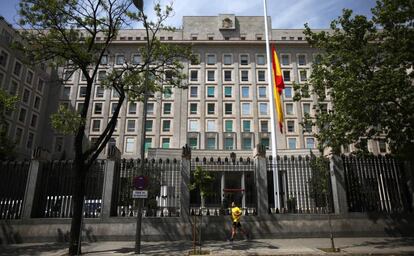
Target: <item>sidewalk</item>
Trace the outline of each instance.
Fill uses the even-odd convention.
[[[341,249],[341,253],[325,253],[317,248],[330,248],[330,240],[326,238],[279,239],[269,239],[237,240],[233,242],[215,241],[206,241],[202,247],[202,251],[209,251],[211,255],[320,255],[414,255],[414,238],[387,238],[335,238],[335,245]],[[4,256],[19,255],[34,255],[57,256],[66,255],[67,249],[67,244],[47,243],[32,244],[0,245],[0,255]],[[134,241],[115,242],[106,242],[84,243],[82,248],[84,255],[92,256],[103,255],[134,255]],[[189,241],[178,241],[174,242],[142,242],[141,249],[141,255],[187,255],[192,248],[192,243]]]

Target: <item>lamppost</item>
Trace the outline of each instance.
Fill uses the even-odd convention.
[[[144,173],[145,163],[144,158],[145,160],[145,148],[146,126],[147,108],[148,94],[147,89],[148,91],[148,82],[149,62],[145,60],[146,70],[144,76],[143,112],[142,115],[141,140],[141,149],[140,153],[141,161],[140,168],[143,175]],[[135,249],[135,253],[140,255],[141,235],[142,214],[143,202],[144,199],[138,199],[138,209],[136,227]],[[146,31],[147,45],[147,53],[149,53],[150,51],[150,40],[147,21],[147,18],[143,12],[143,8],[144,2],[143,0],[132,0],[132,2],[136,7],[142,15],[143,19],[143,24]],[[147,58],[149,57],[147,54]]]

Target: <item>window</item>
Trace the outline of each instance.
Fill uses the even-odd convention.
[[[223,59],[224,66],[225,65],[231,65],[233,64],[232,55],[228,54],[224,54]]]
[[[309,114],[310,116],[311,112],[310,114],[311,110],[311,104],[309,103],[304,103],[303,106],[303,114]]]
[[[107,65],[108,63],[108,55],[102,55],[102,57],[100,61],[100,64],[103,65]]]
[[[29,91],[26,87],[23,92],[22,100],[24,104],[25,103],[28,104],[30,99],[30,93],[31,95],[30,89]],[[70,87],[69,88],[70,90]]]
[[[285,82],[289,82],[291,81],[290,72],[289,70],[283,70],[283,79]]]
[[[145,131],[148,132],[152,132],[153,130],[153,120],[146,120],[145,125]]]
[[[267,149],[271,148],[270,147],[270,143],[269,138],[261,138],[261,142],[260,143]]]
[[[135,102],[129,102],[128,109],[128,114],[133,115],[135,115],[137,112],[137,103]]]
[[[96,86],[95,93],[95,98],[102,98],[104,97],[104,93],[105,91],[104,87],[100,86]]]
[[[269,132],[269,130],[268,121],[266,120],[261,120],[260,122],[260,126],[261,132]]]
[[[215,88],[214,86],[211,86],[207,87],[207,97],[210,98],[214,98],[215,96]]]
[[[45,81],[44,83],[44,80],[39,78],[37,86],[37,90],[40,92],[42,92],[44,85]]]
[[[244,55],[240,55],[240,65],[248,65],[249,63],[249,56],[246,54],[242,54]]]
[[[190,81],[198,81],[198,70],[191,70],[190,73]]]
[[[86,90],[87,90],[86,86],[81,86],[79,87],[78,98],[85,98],[86,96]]]
[[[241,73],[241,81],[245,82],[249,81],[249,71],[247,70],[242,70]]]
[[[214,120],[207,120],[207,131],[209,132],[213,132],[217,131],[216,121]]]
[[[28,134],[27,144],[26,142],[26,147],[27,149],[31,149],[33,146],[34,138],[34,134],[30,132]]]
[[[26,79],[26,83],[30,85],[32,84],[33,79],[33,75],[34,75],[32,71],[28,70],[30,71],[27,71]]]
[[[137,65],[141,63],[141,56],[138,54],[134,54],[132,57],[132,63],[133,65]]]
[[[163,106],[163,114],[167,115],[171,114],[171,110],[172,104],[170,103],[164,103]]]
[[[288,138],[288,149],[296,149],[296,138]]]
[[[150,147],[151,149],[152,145],[152,138],[145,138],[145,142],[144,147],[145,152],[147,152]]]
[[[216,63],[216,56],[213,54],[208,54],[207,57],[207,65],[215,65]]]
[[[224,70],[224,81],[232,81],[232,71],[230,70]]]
[[[242,122],[243,128],[243,132],[250,132],[251,130],[251,121],[249,120],[243,120]]]
[[[63,151],[63,147],[64,143],[63,137],[55,137],[55,139],[54,152],[58,153]]]
[[[225,103],[225,114],[227,115],[231,115],[232,113],[232,105],[233,107],[232,103]]]
[[[21,63],[16,61],[13,69],[13,74],[18,77],[20,77],[22,69],[22,65]]]
[[[197,149],[198,147],[198,139],[196,138],[189,138],[189,145],[191,149]]]
[[[249,103],[242,103],[242,115],[250,115],[251,113],[251,104]]]
[[[199,131],[199,121],[197,120],[189,120],[189,131]]]
[[[259,111],[260,115],[268,115],[268,104],[266,103],[259,103]]]
[[[306,82],[308,80],[307,77],[307,71],[305,70],[301,70],[299,71],[300,81],[302,82]]]
[[[124,55],[117,55],[116,58],[116,65],[123,65],[125,63],[125,59]]]
[[[234,148],[234,140],[231,136],[230,138],[224,138],[224,149],[227,150],[233,150]]]
[[[41,102],[41,98],[37,96],[35,96],[34,105],[33,104],[34,109],[39,110],[40,108]]]
[[[112,90],[112,98],[114,99],[115,98],[119,98],[120,96],[119,92],[117,90],[113,89]]]
[[[118,103],[117,102],[113,102],[112,104],[111,102],[111,114],[112,116],[115,112],[118,106]]]
[[[101,69],[98,73],[98,81],[102,81],[102,80],[106,79],[107,75],[106,71],[102,70]]]
[[[102,120],[92,120],[92,131],[94,132],[98,132],[100,131],[101,121]]]
[[[190,96],[191,98],[195,98],[198,97],[198,87],[193,86],[191,87],[190,88]]]
[[[23,123],[25,122],[26,118],[27,110],[23,108],[21,108],[19,114],[18,120]]]
[[[3,85],[3,81],[5,76],[4,74],[0,72],[0,89]]]
[[[230,86],[225,86],[224,89],[224,97],[227,98],[231,98],[232,96],[232,87]]]
[[[10,95],[16,95],[18,91],[18,88],[19,86],[17,82],[13,80],[11,83],[10,90],[9,89]]]
[[[294,113],[293,108],[293,104],[291,103],[286,103],[286,115],[293,115]]]
[[[311,149],[315,148],[315,142],[314,138],[306,138],[306,147],[307,149]]]
[[[386,141],[384,139],[380,139],[379,141],[378,139],[378,148],[380,153],[387,153],[387,148]]]
[[[327,104],[321,103],[320,105],[319,103],[320,111],[323,113],[327,113],[328,109],[328,108]]]
[[[225,132],[233,132],[233,120],[225,120]]]
[[[216,138],[212,137],[214,138],[207,138],[207,149],[211,150],[216,149]]]
[[[249,98],[250,94],[249,91],[249,87],[242,87],[241,90],[242,94],[241,92],[242,95],[240,96],[243,98]]]
[[[194,65],[192,66],[196,65],[199,65],[200,61],[200,56],[199,54],[195,54],[195,58],[191,59],[191,61],[190,65]]]
[[[163,120],[162,129],[163,132],[170,132],[171,130],[171,121],[169,120]]]
[[[242,140],[242,148],[246,150],[247,150],[252,148],[252,138],[250,137],[244,137]]]
[[[291,120],[288,120],[287,123],[287,132],[292,133],[296,132],[295,131],[295,121]]]
[[[299,55],[298,56],[298,65],[301,66],[305,66],[306,64],[306,55],[301,54]]]
[[[87,81],[87,79],[84,73],[82,71],[81,73],[81,81]]]
[[[127,132],[135,132],[136,128],[136,120],[127,120]]]
[[[38,116],[34,114],[33,113],[31,118],[30,125],[30,126],[34,128],[36,128],[37,124]]]
[[[190,114],[197,114],[198,112],[198,104],[196,103],[190,103]]]
[[[153,115],[154,113],[154,103],[147,103],[147,115]]]
[[[133,153],[135,148],[135,138],[126,138],[125,147],[125,153]]]
[[[163,92],[163,97],[166,99],[171,98],[172,94],[172,87],[170,86],[165,86]]]
[[[281,65],[284,66],[289,66],[290,64],[290,55],[281,55]]]
[[[215,103],[208,103],[207,106],[207,114],[210,115],[214,115],[215,113]]]
[[[101,103],[94,103],[94,114],[101,115],[99,114],[103,114],[102,113],[103,104]]]
[[[162,148],[170,148],[170,138],[162,138]]]
[[[292,87],[285,87],[284,91],[283,89],[285,96],[285,98],[289,98],[288,99],[292,98]]]
[[[265,87],[259,87],[258,90],[258,97],[261,98],[266,98],[267,96],[267,88]]]
[[[208,70],[207,73],[207,81],[215,81],[215,71],[213,70]]]
[[[6,52],[2,50],[1,49],[0,56],[0,66],[6,67],[8,62],[9,54]]]
[[[303,128],[303,132],[306,133],[311,133],[312,131],[312,123],[305,123]]]
[[[266,64],[266,60],[265,55],[257,55],[257,65],[264,65]]]
[[[259,82],[266,81],[265,76],[265,71],[263,70],[259,70],[258,73],[258,80]]]

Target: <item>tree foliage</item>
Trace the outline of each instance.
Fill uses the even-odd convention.
[[[13,140],[7,135],[7,125],[5,115],[5,113],[13,110],[18,99],[17,96],[10,96],[7,92],[0,88],[0,160],[9,159],[14,157],[14,150],[15,144]]]
[[[206,171],[200,166],[196,166],[196,168],[193,174],[192,180],[193,180],[191,184],[190,185],[190,190],[198,189],[199,190],[201,199],[203,204],[205,197],[209,195],[211,192],[211,185],[214,180],[214,178],[211,174],[210,172]],[[204,207],[204,205],[201,206]]]
[[[384,138],[389,144],[393,152],[398,153],[405,152],[414,145],[414,89],[413,85],[414,37],[413,23],[414,17],[414,5],[412,1],[381,0],[377,2],[377,6],[372,9],[374,17],[370,20],[361,15],[353,15],[352,10],[344,10],[343,15],[331,23],[331,31],[313,32],[306,23],[304,32],[310,46],[323,51],[315,60],[309,83],[304,85],[295,85],[296,95],[297,100],[303,97],[302,92],[309,91],[317,96],[316,113],[315,117],[307,116],[305,123],[311,124],[319,128],[315,136],[318,140],[320,149],[331,148],[334,153],[338,153],[342,145],[348,145],[354,143],[362,150],[367,150],[366,140]],[[325,111],[324,107],[328,101],[332,101],[332,109]]]

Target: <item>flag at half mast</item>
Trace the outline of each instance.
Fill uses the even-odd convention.
[[[281,100],[281,95],[285,87],[279,61],[274,45],[272,45],[272,64],[273,82],[275,87],[274,94],[274,95],[276,110],[280,132],[283,133],[283,123],[284,119],[283,116],[283,112]]]

